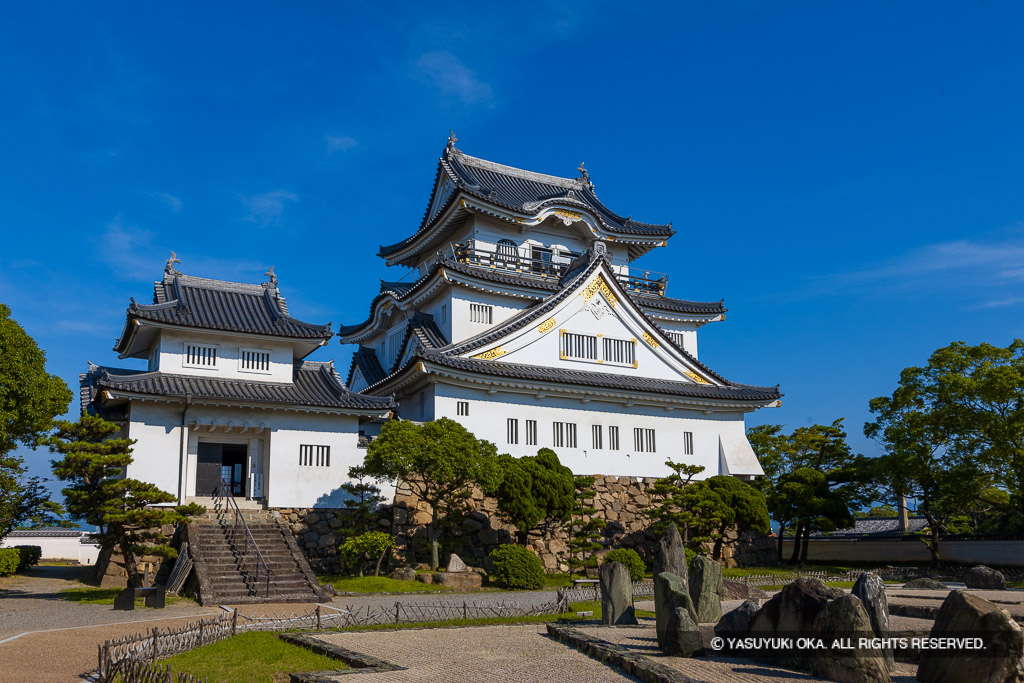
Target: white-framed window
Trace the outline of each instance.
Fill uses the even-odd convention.
[[[619,450],[619,430],[618,426],[608,426],[608,449],[615,451]]]
[[[598,363],[604,363],[629,367],[637,367],[636,351],[636,340],[612,338],[571,332],[563,329],[560,333],[560,355],[561,359],[575,360]]]
[[[457,401],[457,416],[469,416],[469,401]]]
[[[669,337],[676,345],[680,347],[684,347],[684,333],[680,332],[668,332]]]
[[[216,369],[219,353],[219,345],[200,344],[189,342],[184,342],[184,353],[183,366],[188,367],[211,369]]]
[[[553,440],[552,442],[554,447],[562,447],[564,444],[564,428],[565,424],[561,422],[553,422]]]
[[[564,359],[585,360],[594,361],[598,360],[598,348],[597,337],[593,335],[587,335],[568,332],[563,330],[561,336],[561,357]]]
[[[605,337],[603,339],[603,353],[602,360],[606,363],[636,367],[636,343],[635,339],[620,339]]]
[[[683,442],[685,455],[694,455],[693,438],[693,432],[684,432],[684,437]]]
[[[518,444],[519,438],[519,421],[515,418],[507,418],[507,443],[513,445]]]
[[[240,348],[239,353],[239,370],[243,372],[248,372],[270,374],[270,352],[265,350]]]
[[[592,425],[592,449],[597,450],[601,450],[603,447],[603,430],[601,425]]]
[[[474,303],[470,303],[470,322],[475,323],[491,324],[493,319],[493,307],[489,305]]]
[[[299,462],[300,466],[330,467],[330,446],[324,445],[300,445],[299,450]]]
[[[525,433],[526,445],[537,445],[537,420],[525,420]]]
[[[638,452],[647,452],[652,453],[656,452],[655,435],[655,429],[634,428],[634,449]]]

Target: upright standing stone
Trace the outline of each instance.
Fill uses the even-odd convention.
[[[663,652],[667,655],[690,657],[703,646],[702,636],[697,623],[693,621],[690,610],[680,607],[673,610],[669,615]]]
[[[852,594],[860,599],[869,617],[872,630],[876,637],[883,639],[889,637],[890,627],[884,581],[875,573],[861,575],[855,583],[852,589]],[[887,669],[891,673],[895,670],[894,663],[894,656],[892,648],[884,648],[883,653]]]
[[[672,573],[681,579],[685,585],[688,581],[688,571],[685,550],[681,537],[675,524],[671,522],[659,541],[659,547],[654,561],[653,570],[654,577],[663,572]]]
[[[721,604],[721,594],[723,578],[721,566],[717,561],[701,556],[696,556],[693,561],[692,571],[689,581],[689,592],[698,616],[699,623],[715,623],[722,617]]]
[[[968,570],[964,575],[963,579],[967,588],[977,589],[1006,590],[1006,582],[1002,573],[996,570],[983,565],[978,565]]]
[[[826,648],[813,650],[811,654],[811,666],[813,674],[840,683],[889,683],[891,679],[882,651],[874,648],[862,648],[858,646],[851,650],[830,649]],[[845,595],[827,603],[814,619],[812,636],[823,639],[826,644],[845,641],[857,643],[871,631],[871,621],[860,599],[853,595]]]
[[[682,608],[689,612],[690,620],[697,624],[697,614],[685,583],[675,574],[668,572],[663,572],[654,576],[654,591],[657,641],[660,647],[666,647],[669,617],[675,609]]]
[[[633,605],[632,584],[629,571],[621,562],[610,562],[602,565],[599,572],[599,582],[602,599],[602,624],[609,625],[620,625],[637,624]]]
[[[447,572],[465,572],[470,570],[457,554],[452,553],[449,557],[446,569]]]
[[[926,649],[922,651],[916,680],[926,683],[943,683],[966,680],[971,683],[1018,683],[1024,680],[1024,631],[1008,613],[992,603],[973,594],[957,590],[949,594],[938,611],[930,636],[934,638],[974,636],[982,637],[986,648],[984,654],[974,651]]]

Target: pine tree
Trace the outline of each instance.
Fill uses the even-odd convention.
[[[349,497],[343,502],[354,530],[358,531],[351,535],[360,535],[366,533],[378,506],[386,500],[380,495],[381,491],[379,487],[375,485],[363,466],[354,466],[349,468],[348,475],[352,480],[341,485],[341,488]]]
[[[602,531],[606,524],[604,520],[596,516],[597,510],[591,506],[596,492],[591,488],[594,483],[594,478],[589,476],[575,476],[574,480],[575,488],[575,501],[570,524],[571,534],[569,546],[569,556],[570,575],[574,574],[577,558],[580,564],[581,574],[585,574],[587,562],[593,552],[601,549],[602,545],[599,541],[602,537]]]
[[[131,451],[134,440],[114,437],[120,429],[117,425],[86,414],[77,422],[59,421],[55,435],[47,439],[51,449],[64,457],[52,462],[54,475],[70,485],[63,490],[67,509],[72,518],[83,520],[99,529],[97,537],[102,547],[121,550],[128,576],[128,585],[139,585],[138,558],[145,555],[156,555],[168,558],[176,557],[177,551],[169,547],[160,532],[160,526],[187,521],[189,517],[206,511],[203,507],[195,504],[166,507],[152,507],[175,502],[176,497],[149,483],[123,477],[126,468],[132,461]]]

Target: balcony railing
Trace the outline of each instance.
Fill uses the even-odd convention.
[[[471,241],[466,243],[457,243],[452,245],[452,255],[459,262],[479,267],[505,271],[529,278],[557,279],[564,275],[574,257],[537,249],[519,249],[503,251],[495,251],[478,248]],[[665,296],[668,278],[666,274],[637,269],[627,266],[613,265],[617,280],[627,289],[642,294]]]

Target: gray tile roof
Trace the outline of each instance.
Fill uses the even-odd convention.
[[[354,373],[356,368],[359,368],[368,385],[373,384],[384,378],[387,374],[382,367],[374,349],[368,347],[360,346],[353,354],[346,383],[351,386]]]
[[[592,211],[598,218],[604,228],[617,235],[664,240],[674,234],[670,224],[661,225],[639,222],[612,212],[597,197],[588,175],[584,171],[581,177],[571,179],[532,172],[469,156],[449,144],[441,156],[434,188],[420,228],[411,236],[397,243],[380,247],[379,256],[386,257],[407,248],[435,228],[439,218],[459,197],[459,192],[453,192],[441,209],[431,212],[439,180],[446,176],[462,193],[523,214],[534,215],[550,204],[574,206]]]
[[[128,308],[125,327],[113,350],[120,352],[127,348],[134,320],[138,319],[191,328],[217,330],[310,340],[329,339],[332,335],[330,324],[318,325],[305,322],[290,316],[284,299],[274,282],[261,285],[229,282],[185,275],[174,271],[167,271],[163,280],[155,283],[153,304],[140,304],[132,300]]]
[[[412,296],[430,281],[440,268],[498,284],[534,289],[541,294],[558,292],[566,278],[559,280],[549,277],[534,277],[498,269],[484,268],[461,262],[449,256],[440,256],[437,261],[425,275],[411,283],[400,283],[382,282],[381,292],[371,301],[369,316],[365,321],[354,325],[340,325],[338,335],[343,337],[364,328],[372,323],[375,306],[383,299],[392,296],[399,302]],[[675,313],[699,315],[717,315],[725,312],[724,301],[712,302],[700,302],[626,292],[638,306]],[[570,276],[577,275],[575,267],[565,273]]]
[[[829,533],[813,532],[809,536],[818,539],[864,537],[875,537],[898,536],[904,533],[916,533],[922,531],[927,525],[927,520],[923,517],[909,517],[908,522],[908,530],[904,532],[899,531],[899,520],[895,517],[888,517],[884,518],[859,518],[855,520],[855,524],[853,528],[837,530]]]
[[[196,400],[212,400],[221,399],[244,404],[279,404],[283,405],[385,411],[392,409],[395,404],[390,397],[366,396],[349,391],[342,383],[331,362],[302,361],[294,364],[293,382],[289,384],[171,374],[159,372],[129,371],[100,368],[83,376],[84,380],[95,385],[90,391],[93,397],[103,390],[167,397],[183,398],[187,395]]]

